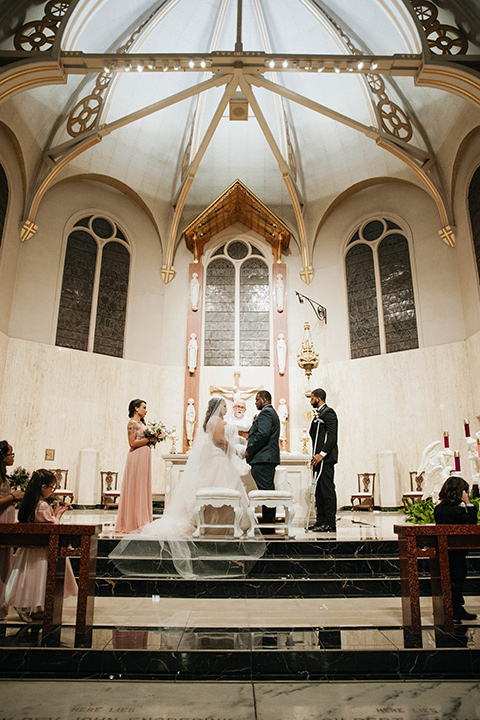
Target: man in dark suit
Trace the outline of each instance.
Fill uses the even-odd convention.
[[[280,432],[280,421],[276,411],[271,404],[271,394],[265,390],[261,390],[256,394],[255,402],[258,412],[248,433],[248,441],[245,458],[251,467],[251,473],[258,488],[262,490],[274,490],[274,482],[275,468],[280,462],[279,438]],[[267,523],[274,523],[276,510],[262,505],[262,522]]]
[[[326,404],[326,392],[320,388],[312,391],[310,400],[313,411],[313,417],[309,432],[312,440],[312,457],[311,464],[314,480],[316,477],[316,489],[315,493],[316,507],[316,523],[307,529],[316,532],[336,532],[336,517],[337,501],[334,480],[334,467],[338,459],[338,448],[337,444],[338,422],[336,412]]]

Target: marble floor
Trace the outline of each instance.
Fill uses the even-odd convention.
[[[20,686],[18,682],[4,681],[1,686],[2,704],[1,717],[10,720],[210,720],[218,719],[241,720],[384,720],[389,717],[398,720],[474,720],[480,717],[480,682],[408,682],[261,683],[207,683],[109,682],[23,681]]]
[[[376,511],[372,512],[360,511],[355,512],[342,510],[337,513],[337,530],[336,534],[326,533],[314,533],[305,531],[304,526],[294,525],[295,536],[296,540],[314,540],[320,538],[334,538],[340,540],[396,540],[397,536],[393,530],[394,525],[405,524],[405,516],[400,512],[386,512]],[[100,537],[118,537],[114,531],[116,516],[115,510],[81,510],[73,509],[64,514],[63,523],[88,524],[101,524],[103,529]],[[279,530],[276,537],[283,537]]]

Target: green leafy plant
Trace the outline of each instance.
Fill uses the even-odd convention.
[[[476,507],[477,513],[477,522],[480,522],[480,498],[478,497],[471,499],[472,504]]]
[[[434,507],[432,499],[428,497],[424,502],[414,501],[416,502],[411,501],[407,498],[405,501],[406,507],[402,511],[406,517],[406,522],[410,522],[414,524],[432,524],[435,522],[434,517]]]

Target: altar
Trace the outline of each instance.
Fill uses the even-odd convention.
[[[293,525],[297,527],[305,526],[308,509],[310,488],[310,455],[298,453],[281,453],[281,461],[276,472],[280,469],[285,470],[288,487],[293,495],[295,514]],[[189,456],[186,452],[180,454],[163,454],[162,457],[165,462],[165,507],[167,508],[173,491],[177,484],[184,469]],[[242,478],[247,492],[257,489],[250,473]]]

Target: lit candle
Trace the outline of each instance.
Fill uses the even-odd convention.
[[[477,449],[478,455],[480,458],[480,440],[477,440]]]
[[[444,448],[447,449],[449,448],[449,435],[448,431],[443,433],[444,437]]]
[[[466,418],[464,421],[465,438],[466,437],[470,437],[470,429],[469,422]]]
[[[460,464],[460,457],[459,452],[454,452],[455,470],[456,472],[460,472],[461,467]]]

